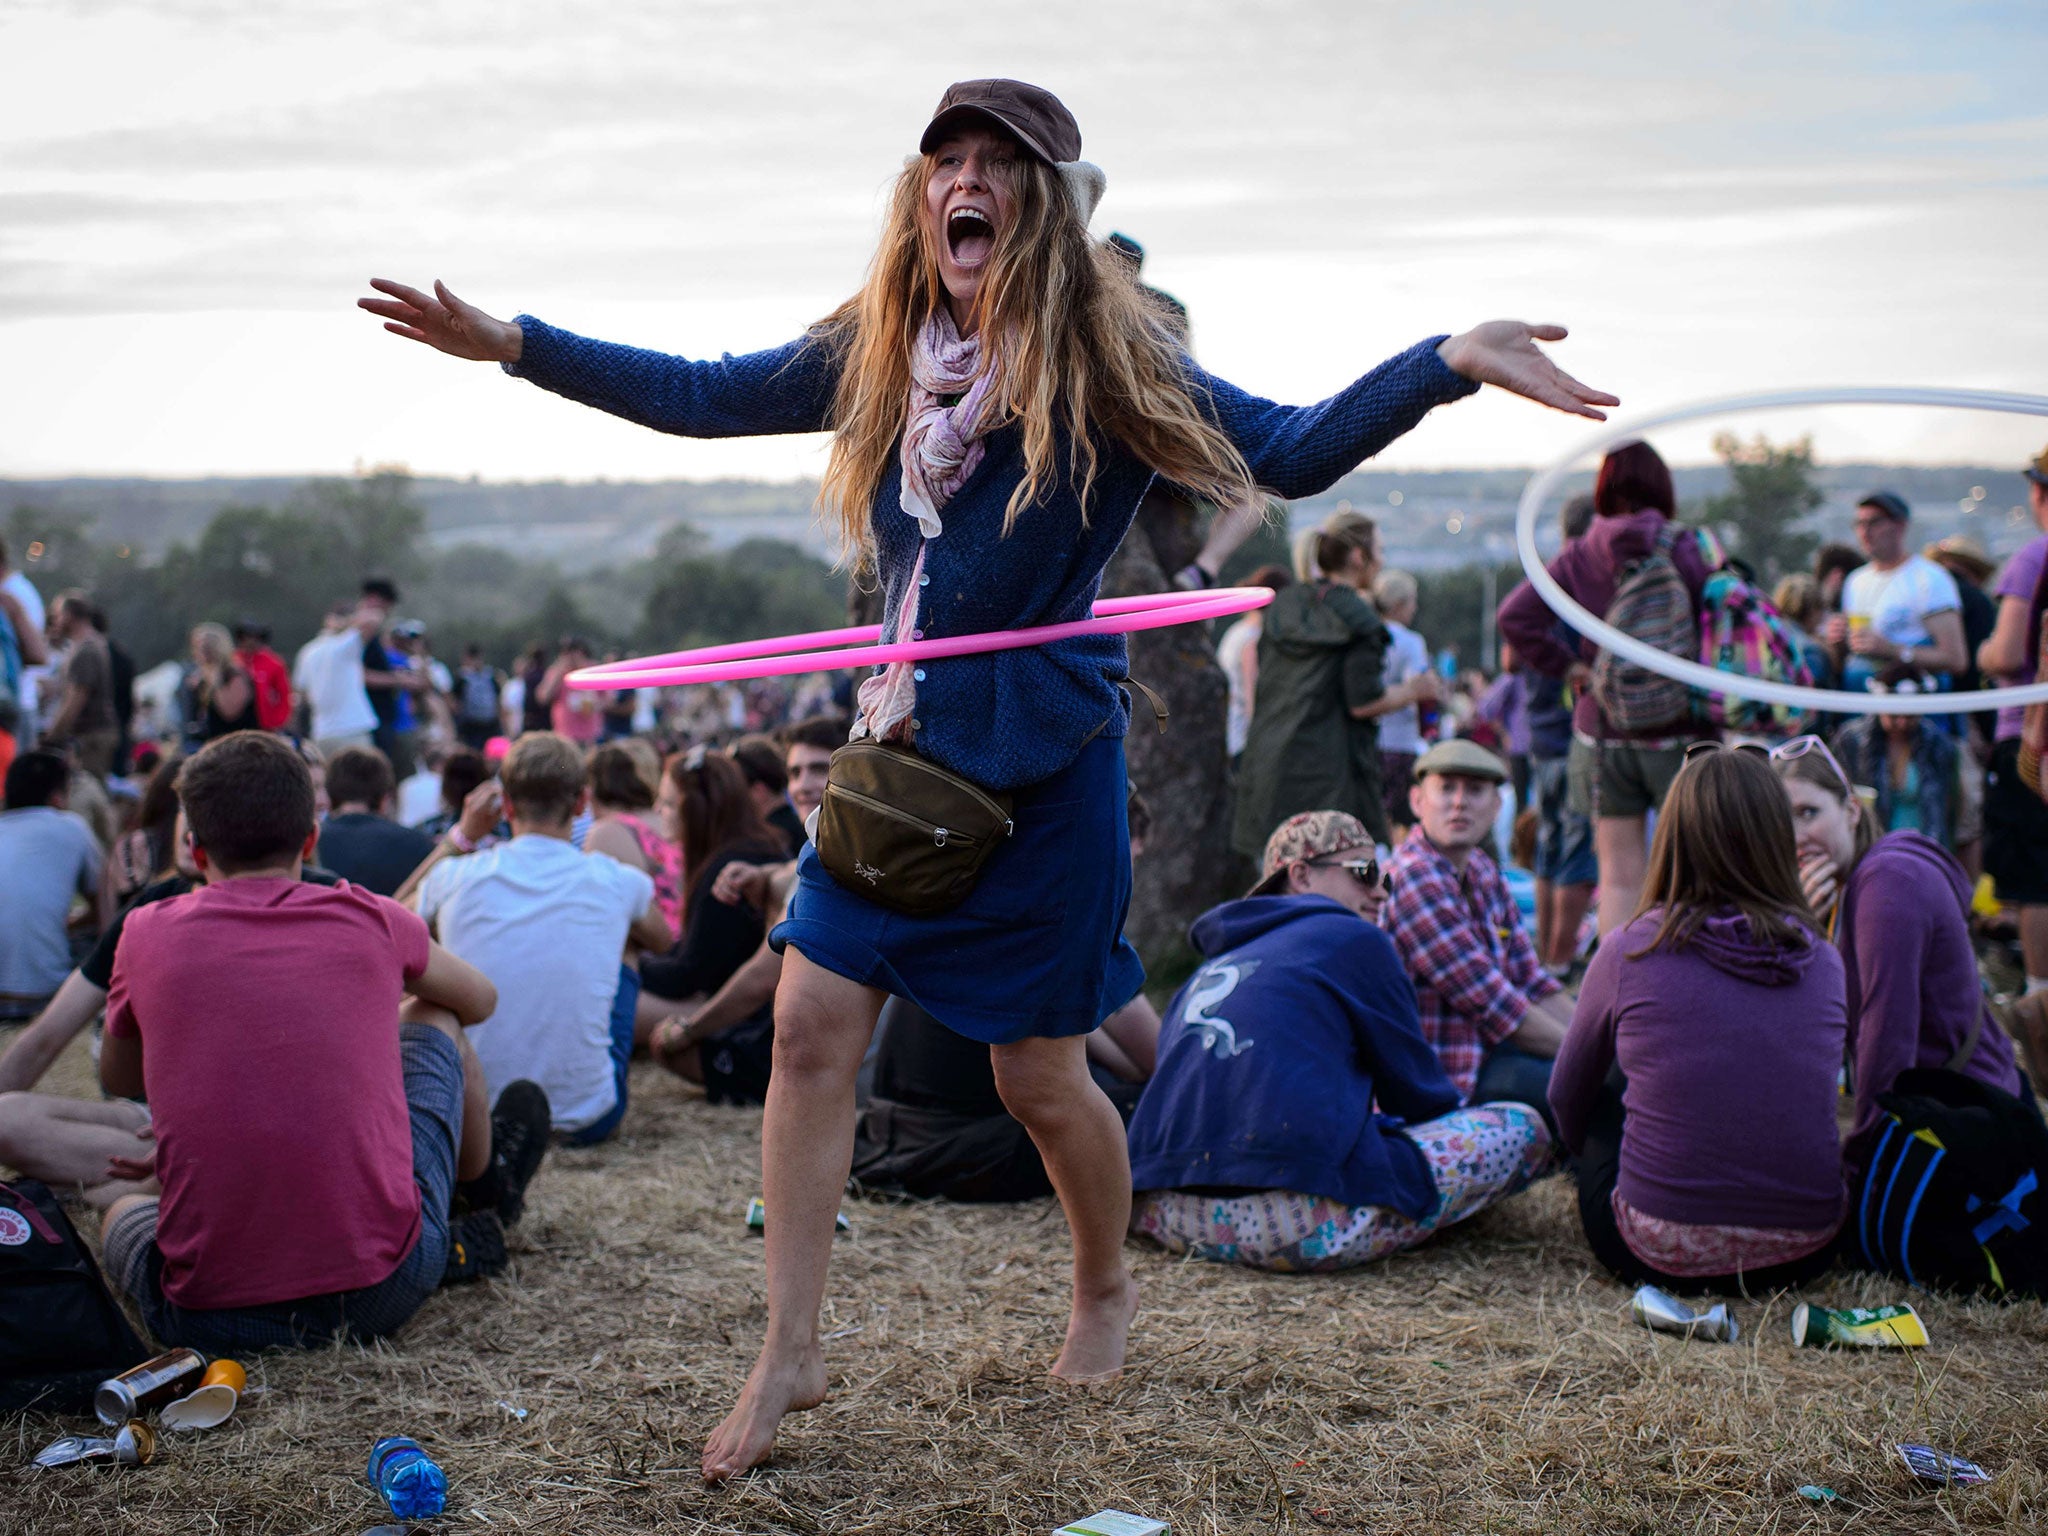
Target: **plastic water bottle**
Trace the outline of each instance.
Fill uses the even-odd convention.
[[[440,1515],[446,1507],[446,1478],[441,1468],[410,1437],[387,1437],[374,1444],[368,1462],[368,1479],[395,1516],[403,1520],[422,1519]]]

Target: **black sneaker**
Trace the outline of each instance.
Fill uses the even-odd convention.
[[[448,1254],[440,1285],[445,1286],[474,1282],[503,1273],[509,1263],[503,1225],[496,1211],[486,1209],[471,1212],[452,1221]]]
[[[551,1109],[545,1090],[531,1080],[517,1080],[505,1086],[492,1113],[492,1162],[499,1186],[496,1213],[506,1226],[518,1223],[523,1214],[525,1191],[547,1151],[552,1128]]]

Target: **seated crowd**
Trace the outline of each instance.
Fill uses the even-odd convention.
[[[548,1145],[602,1143],[622,1125],[636,1050],[721,1102],[760,1103],[773,1068],[776,941],[842,719],[661,758],[636,737],[584,744],[544,728],[438,757],[443,812],[422,832],[394,822],[392,766],[377,748],[350,743],[327,757],[260,730],[229,731],[157,772],[163,792],[115,880],[66,802],[65,760],[25,751],[8,767],[0,849],[34,856],[36,896],[0,937],[8,1006],[34,1018],[0,1057],[0,1164],[82,1193],[102,1210],[106,1270],[161,1340],[223,1351],[380,1336],[403,1324],[438,1285],[495,1273]],[[1129,1124],[1135,1233],[1193,1257],[1283,1271],[1349,1268],[1415,1245],[1569,1165],[1588,1249],[1615,1276],[1699,1290],[1801,1284],[1833,1265],[1890,1086],[1908,1067],[1945,1067],[2034,1105],[2008,1036],[1986,1013],[1967,921],[1972,883],[1927,823],[1957,814],[1934,753],[1878,716],[1855,779],[1817,735],[1764,749],[1695,742],[1670,776],[1634,909],[1598,945],[1575,996],[1542,960],[1493,850],[1508,764],[1470,739],[1438,742],[1413,763],[1404,840],[1384,859],[1360,818],[1334,809],[1290,815],[1267,838],[1257,884],[1192,925],[1200,963],[1161,1017],[1136,996],[1089,1038],[1090,1066]],[[887,1008],[861,1082],[853,1179],[864,1190],[963,1200],[1023,1200],[1050,1191],[1036,1147],[1007,1109],[988,1053],[901,1000]],[[104,1011],[99,1103],[35,1092],[52,1061]],[[105,908],[97,942],[75,955],[63,917],[80,895]],[[1869,765],[1886,769],[1875,805],[1854,787]],[[1142,853],[1149,814],[1132,795],[1132,854]],[[1851,1124],[1837,1136],[1838,1082],[1846,1062]]]

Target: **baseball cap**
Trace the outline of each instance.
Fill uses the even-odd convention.
[[[947,88],[919,142],[919,151],[929,153],[950,132],[975,119],[991,121],[1014,136],[1035,155],[1053,166],[1081,159],[1081,134],[1073,115],[1056,96],[1042,88],[1014,80],[997,78],[957,82]]]
[[[2048,488],[2048,447],[2044,448],[2032,461],[2024,473],[2026,478],[2035,484]]]
[[[1248,897],[1281,893],[1284,888],[1288,866],[1297,860],[1306,861],[1356,849],[1370,852],[1376,847],[1372,836],[1356,817],[1333,809],[1301,813],[1287,819],[1270,836],[1264,850],[1261,879],[1246,893]]]
[[[1911,514],[1909,506],[1901,496],[1889,490],[1878,490],[1870,493],[1861,498],[1856,505],[1877,507],[1891,517],[1902,522],[1910,521]]]
[[[1434,745],[1416,760],[1413,771],[1417,779],[1432,773],[1461,776],[1489,780],[1496,783],[1504,782],[1510,777],[1508,769],[1500,758],[1475,742],[1464,739],[1454,739]]]

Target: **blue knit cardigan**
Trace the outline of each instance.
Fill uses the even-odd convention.
[[[1107,566],[1155,475],[1126,446],[1104,437],[1086,517],[1074,478],[1064,477],[1047,499],[1022,511],[1008,538],[1000,534],[1005,507],[1024,474],[1022,431],[1013,424],[988,434],[982,463],[942,510],[944,531],[927,552],[916,630],[926,638],[1067,622],[1087,617]],[[991,789],[1007,790],[1042,781],[1068,766],[1093,734],[1124,735],[1129,707],[1117,683],[1128,670],[1123,636],[1096,636],[978,656],[931,660],[919,670],[913,740],[922,755]],[[556,393],[664,432],[704,438],[827,431],[837,366],[825,344],[810,336],[768,351],[701,361],[586,339],[522,314],[523,356],[505,370]],[[1186,362],[1190,391],[1240,450],[1260,485],[1285,500],[1317,493],[1414,426],[1433,407],[1477,391],[1435,355],[1441,336],[1419,342],[1319,405],[1293,408],[1252,396]],[[892,456],[871,511],[877,564],[893,626],[918,549],[918,526],[900,507],[900,467]],[[1058,462],[1071,465],[1073,444],[1061,435]]]

